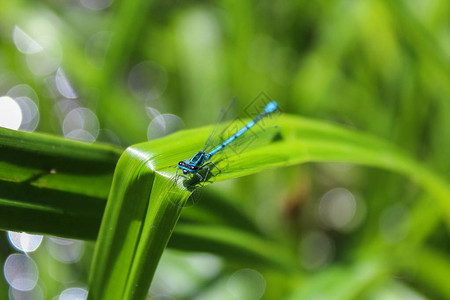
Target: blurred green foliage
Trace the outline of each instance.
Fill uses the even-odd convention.
[[[39,98],[40,121],[38,131],[62,135],[62,120],[55,107],[61,96],[52,86],[53,74],[37,75],[30,69],[29,56],[18,51],[13,39],[14,27],[18,26],[36,41],[48,40],[50,57],[61,57],[61,66],[80,98],[76,102],[96,113],[101,129],[110,129],[119,139],[100,136],[99,141],[112,142],[125,146],[146,140],[151,117],[148,107],[179,116],[188,128],[213,123],[217,110],[236,95],[244,107],[263,91],[278,101],[283,112],[339,123],[388,140],[433,169],[448,182],[450,169],[450,2],[445,0],[408,1],[404,0],[324,1],[149,1],[141,0],[117,1],[104,10],[94,11],[82,6],[78,1],[0,1],[0,97],[17,84],[27,84],[35,90]],[[276,170],[211,187],[211,197],[225,197],[254,219],[259,229],[270,237],[283,239],[299,252],[299,259],[304,265],[300,275],[292,276],[261,270],[266,282],[265,299],[309,299],[321,295],[328,299],[450,299],[450,289],[447,284],[450,244],[442,213],[424,192],[401,176],[380,170],[327,163]],[[352,229],[341,231],[330,228],[322,223],[318,211],[323,195],[335,188],[346,188],[364,207],[360,220]],[[225,280],[239,268],[226,265],[209,281],[202,282],[184,294],[173,292],[176,298],[229,299],[230,281]],[[307,242],[330,243],[331,254],[319,265],[312,265],[302,259]],[[145,61],[151,61],[151,73],[137,73],[139,81],[132,81],[134,67]],[[168,254],[168,266],[185,254]],[[47,292],[63,289],[54,283],[47,285]],[[78,268],[85,271],[89,263],[87,258]],[[190,274],[190,268],[178,262],[179,268]],[[3,244],[3,260],[10,249]],[[7,285],[2,281],[2,290],[7,292]]]

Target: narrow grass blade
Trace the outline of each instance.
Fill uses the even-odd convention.
[[[121,157],[117,166],[111,191],[99,234],[91,274],[89,299],[143,299],[147,292],[153,275],[160,257],[166,245],[181,212],[182,207],[191,193],[186,190],[180,189],[178,185],[174,185],[171,179],[155,172],[155,166],[151,160],[152,156],[148,151],[144,152],[136,145],[127,149]]]
[[[106,197],[109,191],[113,171],[122,150],[116,147],[98,144],[88,144],[43,134],[22,132],[0,128],[0,180],[25,184],[41,188],[50,189],[96,197]]]
[[[43,134],[22,132],[0,128],[0,228],[10,230],[46,233],[61,236],[74,237],[84,239],[92,239],[96,237],[107,197],[112,180],[113,171],[122,150],[113,146],[83,143]]]

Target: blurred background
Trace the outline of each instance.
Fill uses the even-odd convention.
[[[104,142],[122,147],[160,137],[184,128],[192,128],[213,123],[218,110],[236,96],[241,109],[262,91],[278,102],[283,112],[340,124],[377,136],[398,146],[448,180],[450,167],[450,4],[448,0],[277,1],[216,1],[72,0],[14,1],[0,0],[0,126],[19,130],[44,132],[89,142]],[[221,195],[253,219],[258,229],[268,237],[283,240],[298,253],[299,273],[294,276],[240,265],[232,265],[219,257],[204,253],[184,253],[170,249],[164,254],[149,295],[150,299],[286,299],[335,299],[329,296],[307,297],[314,285],[324,291],[340,280],[346,279],[342,289],[355,289],[355,299],[449,299],[450,238],[438,210],[422,191],[401,176],[385,171],[345,164],[323,163],[286,168],[213,185],[204,193],[209,199]],[[0,282],[1,299],[85,299],[93,243],[9,232],[2,234],[0,246],[4,277]],[[391,253],[396,253],[405,260],[394,268],[390,268]]]

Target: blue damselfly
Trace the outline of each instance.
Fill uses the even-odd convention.
[[[240,129],[224,141],[219,144],[213,144],[214,140],[210,137],[205,144],[202,150],[198,151],[195,155],[188,159],[181,161],[177,164],[177,176],[180,169],[184,175],[195,174],[201,181],[205,181],[210,173],[211,167],[218,169],[215,163],[211,160],[213,156],[222,151],[239,139],[250,129],[256,125],[260,120],[276,111],[278,106],[277,102],[272,101],[267,104],[262,112]],[[200,173],[200,171],[205,171],[203,177]]]

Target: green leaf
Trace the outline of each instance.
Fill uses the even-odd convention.
[[[0,228],[18,231],[41,232],[55,235],[82,238],[95,238],[99,226],[112,179],[113,171],[122,149],[106,145],[82,143],[44,134],[21,132],[0,128]]]
[[[99,235],[92,271],[90,294],[91,299],[143,299],[147,292],[158,262],[180,215],[181,209],[190,193],[183,185],[181,180],[174,181],[176,162],[188,158],[201,148],[211,128],[203,128],[197,130],[183,131],[164,138],[128,148],[121,158],[117,167],[112,188]],[[291,116],[283,116],[279,121],[281,129],[279,138],[266,146],[253,147],[226,162],[227,169],[215,176],[214,180],[220,181],[235,177],[251,174],[268,168],[314,161],[340,161],[384,168],[402,173],[426,189],[438,202],[447,214],[450,215],[449,203],[450,191],[446,183],[422,166],[394,147],[383,141],[349,130],[313,121]],[[235,256],[252,254],[256,257],[265,257],[275,265],[280,263],[277,255],[266,255],[275,251],[263,250],[273,247],[260,245],[257,240],[236,233],[235,238],[216,237],[213,232],[200,228],[185,227],[191,236],[191,241],[182,243],[186,246],[198,245],[197,236],[209,241],[210,249],[221,251],[224,256],[232,252]],[[253,240],[257,247],[244,247],[248,242]],[[217,249],[220,243],[228,246]],[[295,265],[295,259],[287,257]],[[197,250],[206,250],[199,245]]]
[[[158,262],[181,212],[182,207],[189,196],[190,192],[182,188],[155,171],[156,165],[151,161],[152,155],[147,147],[140,145],[128,148],[121,157],[117,166],[111,191],[97,242],[91,275],[89,299],[144,299]]]
[[[96,197],[107,197],[111,183],[113,170],[122,150],[113,146],[83,143],[43,134],[22,132],[0,128],[0,180],[26,184],[36,187],[50,189]]]

